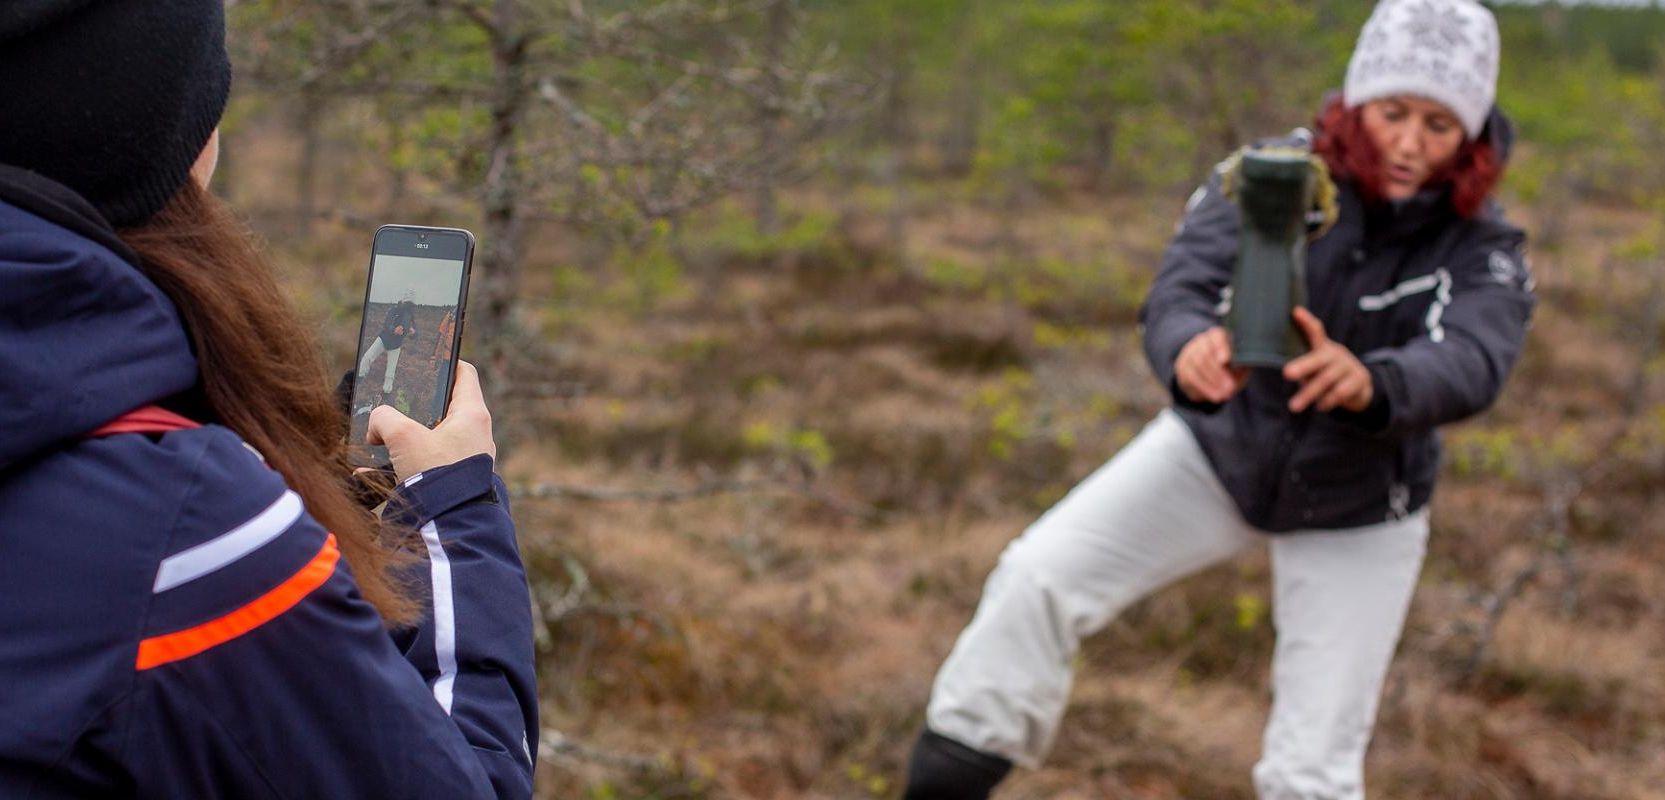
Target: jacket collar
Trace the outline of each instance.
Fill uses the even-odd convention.
[[[139,258],[120,238],[112,226],[81,196],[67,187],[33,171],[0,163],[0,202],[8,203],[102,246],[131,264],[138,265]]]
[[[1366,208],[1365,227],[1367,237],[1386,243],[1404,241],[1426,232],[1439,229],[1457,216],[1451,206],[1449,186],[1430,189],[1425,189],[1406,199],[1379,203]]]
[[[90,205],[69,189],[27,170],[0,166],[0,376],[0,470],[73,441],[128,410],[184,395],[197,384],[197,366],[183,325],[171,300],[138,268],[139,259]]]

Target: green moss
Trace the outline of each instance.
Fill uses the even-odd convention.
[[[826,469],[834,461],[834,451],[826,436],[819,431],[778,425],[767,421],[758,421],[745,425],[740,438],[747,448],[756,453],[782,455],[808,465],[818,471]]]

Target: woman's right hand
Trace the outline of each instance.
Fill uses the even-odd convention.
[[[401,481],[426,470],[451,464],[481,453],[496,457],[490,415],[485,405],[477,371],[471,363],[458,361],[451,403],[444,419],[431,429],[409,418],[391,406],[381,405],[371,411],[366,442],[386,446],[397,478]]]
[[[1231,367],[1232,347],[1229,335],[1223,327],[1217,326],[1196,335],[1182,349],[1175,361],[1175,378],[1179,389],[1194,402],[1219,404],[1227,401],[1243,388],[1249,376],[1249,369]]]

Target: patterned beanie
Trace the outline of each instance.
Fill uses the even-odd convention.
[[[1363,28],[1349,64],[1343,90],[1344,103],[1349,109],[1372,100],[1403,94],[1415,95],[1442,103],[1455,113],[1471,141],[1479,136],[1495,100],[1501,43],[1494,15],[1475,0],[1381,0]]]

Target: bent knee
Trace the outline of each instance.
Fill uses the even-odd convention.
[[[1130,601],[1129,592],[1118,582],[1096,578],[1081,569],[1072,569],[1068,559],[1024,539],[1013,541],[1003,553],[985,589],[985,597],[1004,607],[1019,608],[1070,642],[1068,649],[1073,650],[1074,641],[1103,626]]]

